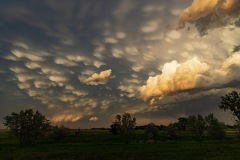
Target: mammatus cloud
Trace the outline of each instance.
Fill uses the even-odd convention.
[[[205,85],[203,80],[205,77],[205,75],[209,69],[209,66],[205,63],[200,62],[197,58],[194,58],[189,60],[184,63],[180,64],[176,61],[173,61],[164,65],[162,70],[162,74],[154,77],[149,77],[148,81],[147,79],[147,84],[141,87],[140,90],[140,94],[143,99],[147,100],[148,98],[156,96],[161,97],[173,92],[190,89],[197,87],[199,87]]]
[[[51,120],[53,123],[68,122],[75,122],[81,119],[83,116],[79,114],[71,114],[65,113],[67,114],[61,114],[53,116]]]
[[[92,117],[88,120],[91,121],[97,121],[98,119],[98,117]]]
[[[191,6],[184,10],[181,14],[179,18],[178,25],[178,29],[184,28],[186,22],[194,22],[200,33],[201,34],[210,28],[214,28],[228,24],[232,24],[237,23],[238,20],[239,22],[240,5],[240,1],[238,0],[193,0]]]
[[[80,79],[81,82],[86,84],[93,85],[106,84],[108,76],[109,77],[110,77],[112,70],[110,69],[108,70],[106,70],[99,73],[100,74],[95,73],[90,77],[86,79]]]

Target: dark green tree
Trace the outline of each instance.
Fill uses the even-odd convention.
[[[20,111],[20,113],[16,113],[14,112],[9,116],[4,117],[5,121],[4,125],[9,129],[14,136],[16,136],[21,146],[26,146],[24,145],[30,146],[34,146],[37,139],[40,136],[47,132],[50,126],[49,120],[48,120],[38,111],[37,111],[34,113],[32,109],[28,109],[24,111]]]
[[[221,97],[221,101],[219,105],[219,108],[224,110],[224,111],[228,110],[231,111],[232,114],[236,117],[239,122],[240,120],[240,93],[235,92],[237,91],[233,91],[230,93],[226,94],[226,95]]]
[[[231,112],[234,117],[234,121],[235,125],[237,128],[237,135],[240,139],[240,93],[236,92],[237,91],[233,91],[230,93],[226,94],[226,95],[221,97],[221,101],[219,105],[219,108],[224,110],[225,111],[229,110]]]
[[[177,125],[179,130],[182,131],[186,131],[186,129],[188,122],[188,118],[186,117],[182,117],[178,118],[178,120]]]
[[[217,118],[214,117],[213,113],[211,113],[207,116],[205,116],[206,126],[208,134],[214,139],[219,140],[223,139],[225,136],[224,123],[219,122]]]
[[[128,144],[130,142],[134,129],[134,128],[136,124],[136,118],[134,117],[132,118],[131,114],[127,113],[125,113],[121,115],[117,115],[114,122],[112,123],[116,126],[117,130],[117,134],[120,135],[125,143],[126,144]]]
[[[111,126],[110,127],[109,133],[110,132],[115,135],[119,134],[118,133],[118,130],[120,126],[120,125],[114,122],[113,122]]]
[[[202,136],[203,136],[206,124],[204,118],[200,115],[194,116],[196,115],[191,115],[193,116],[189,116],[188,121],[187,130],[191,132],[192,134],[196,136],[198,140],[202,140]]]
[[[156,144],[157,140],[158,134],[158,129],[156,125],[153,123],[151,123],[147,125],[144,131],[144,133],[148,138],[153,139]]]
[[[179,131],[177,125],[177,123],[173,123],[169,124],[166,128],[165,133],[168,139],[173,140],[178,139],[179,135]]]

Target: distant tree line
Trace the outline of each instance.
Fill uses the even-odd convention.
[[[130,143],[134,138],[134,131],[139,130],[144,130],[144,134],[147,139],[151,140],[156,143],[159,135],[159,131],[162,131],[167,139],[172,140],[178,139],[181,132],[191,133],[197,140],[203,140],[203,136],[205,132],[214,139],[219,140],[223,139],[226,135],[225,131],[226,125],[218,120],[211,112],[208,116],[196,115],[191,115],[187,117],[180,117],[177,122],[169,124],[168,126],[161,125],[159,126],[152,123],[146,125],[140,126],[136,126],[136,118],[129,113],[124,113],[121,115],[116,115],[115,119],[111,125],[109,131],[113,134],[119,136],[125,144]],[[43,115],[38,111],[34,112],[32,109],[28,109],[19,113],[14,112],[10,115],[3,118],[5,119],[4,125],[10,130],[11,134],[15,136],[18,140],[21,146],[34,146],[36,142],[39,137],[44,136],[50,137],[53,141],[62,142],[69,134],[70,129],[62,125],[60,126],[52,126],[49,120]],[[225,111],[230,110],[234,117],[234,126],[237,131],[237,135],[240,139],[240,94],[235,91],[233,91],[220,98],[222,99],[219,105],[219,108]],[[81,134],[81,131],[79,128],[76,132],[77,136]],[[231,125],[226,127],[232,127]]]

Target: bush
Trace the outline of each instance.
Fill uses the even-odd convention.
[[[50,136],[52,139],[56,141],[60,141],[66,139],[66,138],[69,134],[69,128],[66,127],[62,125],[60,127],[56,125],[57,126],[53,126],[51,130]]]

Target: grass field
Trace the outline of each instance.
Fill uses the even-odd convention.
[[[190,134],[182,134],[179,140],[171,141],[167,141],[162,134],[159,136],[158,143],[156,144],[149,142],[147,140],[142,133],[142,131],[137,131],[134,136],[132,143],[125,145],[118,136],[111,135],[107,130],[85,130],[78,134],[72,131],[68,138],[60,142],[55,142],[50,139],[40,139],[35,147],[27,147],[21,148],[18,143],[15,137],[11,136],[7,131],[0,131],[0,160],[11,159],[27,159],[25,160],[40,159],[65,160],[65,159],[94,160],[142,160],[184,160],[188,159],[195,160],[204,160],[208,159],[215,160],[240,160],[240,141],[234,137],[233,132],[228,132],[227,136],[225,140],[217,141],[211,140],[209,137],[205,136],[203,141],[196,141]]]

